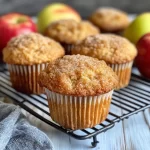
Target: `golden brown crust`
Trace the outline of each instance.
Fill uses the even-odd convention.
[[[78,55],[74,55],[70,56],[69,55],[56,60],[56,61],[50,63],[46,69],[40,73],[39,78],[39,84],[44,87],[45,87],[51,91],[67,95],[84,96],[88,96],[97,95],[109,92],[110,91],[116,87],[118,83],[118,78],[117,76],[110,67],[106,65],[105,61],[100,61],[97,59],[90,57]]]
[[[57,41],[68,44],[73,44],[79,41],[84,39],[86,37],[90,35],[94,35],[99,33],[99,29],[93,25],[89,22],[88,21],[84,21],[78,22],[74,20],[69,19],[67,20],[62,20],[52,23],[47,29],[45,33],[45,35],[56,40]]]
[[[115,35],[111,34],[98,34],[100,35],[90,36],[88,37],[79,43],[72,47],[71,53],[74,54],[79,54],[89,56],[96,58],[100,59],[98,60],[103,60],[107,62],[105,63],[112,64],[119,64],[126,63],[131,61],[136,57],[137,53],[135,46],[126,39],[120,36]]]
[[[106,32],[116,32],[124,29],[128,26],[130,21],[129,20],[128,15],[124,12],[120,10],[113,8],[100,8],[94,12],[90,17],[90,21],[101,29]]]
[[[64,50],[62,46],[60,44],[53,40],[49,38],[43,36],[37,33],[29,33],[31,34],[26,34],[18,36],[10,40],[10,41],[7,45],[3,50],[3,61],[9,64],[30,65],[44,63],[49,62],[63,56],[64,54]]]

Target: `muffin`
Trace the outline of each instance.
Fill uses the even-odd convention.
[[[119,32],[125,29],[129,24],[130,23],[128,15],[124,12],[120,10],[113,8],[100,8],[96,10],[90,17],[90,21],[102,30],[102,32],[110,32],[112,33]]]
[[[37,33],[29,33],[31,34],[26,34],[18,36],[10,40],[7,45],[3,50],[3,61],[7,63],[10,74],[10,78],[12,83],[12,86],[17,90],[23,92],[27,94],[32,94],[30,93],[38,94],[42,93],[42,88],[38,85],[37,80],[39,72],[45,68],[49,62],[50,62],[64,55],[64,50],[62,46],[58,43],[51,39],[43,36]]]
[[[98,34],[100,35],[90,36],[88,37],[73,47],[71,53],[74,54],[78,54],[90,56],[96,58],[100,59],[98,60],[103,60],[115,71],[119,78],[119,83],[116,89],[119,89],[127,86],[130,80],[131,72],[133,61],[137,54],[137,50],[136,50],[135,46],[126,39],[122,37],[116,35],[110,34]]]
[[[105,62],[91,57],[79,55],[67,55],[62,58],[58,59],[55,61],[50,63],[46,69],[40,73],[39,78],[39,83],[45,90],[47,97],[52,119],[63,127],[70,129],[81,129],[95,126],[95,125],[100,123],[105,120],[108,114],[112,96],[113,90],[116,86],[118,84],[118,80],[117,76],[109,66],[107,66]]]
[[[57,41],[60,42],[65,49],[66,50],[66,54],[70,54],[70,50],[71,46],[78,42],[78,41],[82,40],[88,36],[90,35],[94,35],[99,33],[99,32],[98,28],[93,25],[89,22],[88,21],[84,21],[78,22],[74,20],[69,19],[67,20],[61,20],[53,23],[49,25],[45,32],[45,35],[51,38],[52,38]]]

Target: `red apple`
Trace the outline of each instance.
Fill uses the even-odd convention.
[[[24,14],[15,13],[11,13],[0,17],[0,50],[1,50],[5,47],[7,43],[11,38],[20,34],[25,34],[31,32],[36,32],[37,30],[36,25],[29,16],[23,15]]]
[[[142,75],[148,78],[150,78],[150,33],[147,34],[140,38],[141,39],[137,42],[138,56],[136,58],[136,64],[139,70]]]

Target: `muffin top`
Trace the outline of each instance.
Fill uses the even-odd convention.
[[[96,58],[100,59],[98,60],[103,60],[107,62],[105,63],[112,64],[120,64],[129,62],[133,60],[137,54],[137,50],[136,50],[135,46],[126,39],[120,36],[115,35],[111,34],[98,34],[100,35],[90,36],[88,37],[79,43],[75,45],[72,49],[72,54],[78,54],[90,56]]]
[[[93,25],[89,22],[88,21],[84,21],[78,22],[74,20],[69,19],[67,20],[62,20],[55,22],[51,24],[50,24],[45,33],[45,35],[54,39],[57,41],[68,44],[73,44],[79,41],[84,39],[86,37],[90,35],[94,35],[99,33],[99,29]]]
[[[43,63],[49,62],[63,56],[64,54],[64,50],[60,44],[53,40],[49,38],[43,36],[37,33],[28,33],[30,34],[26,34],[20,35],[11,39],[3,50],[3,61],[9,64],[28,65],[38,64]]]
[[[96,10],[90,17],[90,21],[104,31],[109,32],[115,32],[125,29],[129,24],[129,20],[128,15],[124,12],[120,10],[113,8],[100,8]]]
[[[118,83],[118,79],[116,75],[110,67],[106,65],[105,61],[100,61],[97,59],[91,57],[80,55],[67,55],[50,63],[47,68],[40,73],[39,78],[39,84],[44,87],[45,87],[51,91],[58,93],[67,95],[82,96],[88,96],[97,95],[109,92],[110,91],[115,88]]]

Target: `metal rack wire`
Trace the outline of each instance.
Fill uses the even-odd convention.
[[[150,80],[145,79],[137,75],[133,74],[132,73],[131,81],[128,87],[114,92],[113,97],[113,99],[111,105],[116,107],[122,109],[124,113],[120,116],[115,113],[112,111],[110,111],[108,116],[104,123],[102,123],[90,129],[90,131],[87,129],[80,130],[80,134],[79,135],[77,131],[72,130],[68,130],[64,128],[52,121],[49,111],[48,106],[45,95],[26,95],[22,93],[18,92],[11,87],[11,83],[9,78],[9,74],[6,68],[1,68],[0,73],[0,93],[4,95],[5,95],[13,100],[20,106],[27,111],[36,117],[53,127],[67,134],[76,139],[80,140],[84,140],[89,138],[93,138],[92,146],[95,147],[98,143],[97,139],[97,135],[111,128],[115,125],[115,123],[127,118],[132,115],[137,113],[150,107]]]

